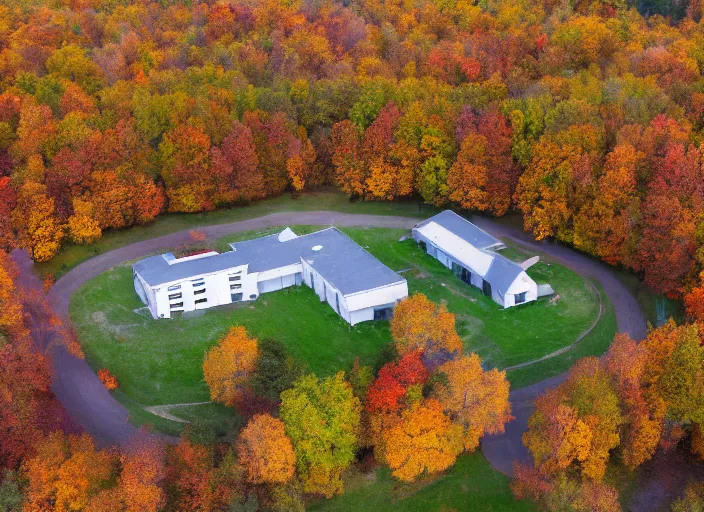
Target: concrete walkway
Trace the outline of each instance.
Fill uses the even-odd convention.
[[[124,445],[136,431],[129,422],[127,410],[109,394],[85,361],[75,358],[59,347],[52,352],[55,376],[53,390],[73,419],[95,438],[101,446]],[[504,225],[489,219],[476,217],[473,221],[494,236],[508,238],[534,250],[543,252],[581,275],[598,281],[614,306],[619,329],[639,340],[646,335],[646,323],[637,301],[621,283],[611,268],[573,250],[558,245],[538,243],[518,228]],[[57,281],[49,293],[50,304],[58,315],[68,321],[68,310],[71,296],[86,282],[117,265],[191,242],[190,236],[186,230],[161,237],[132,244],[103,254],[81,263]],[[365,226],[409,229],[420,220],[404,217],[382,216],[319,211],[313,212],[279,213],[233,223],[198,228],[210,238],[214,239],[233,233],[286,225],[312,225]],[[511,397],[515,420],[508,425],[505,435],[486,437],[481,446],[487,458],[495,468],[507,474],[512,474],[513,460],[528,460],[528,454],[522,444],[521,438],[533,409],[532,402],[538,395],[562,381],[565,377],[561,375],[528,387],[513,391]],[[31,272],[31,263],[20,250],[12,255],[22,263],[23,272]]]

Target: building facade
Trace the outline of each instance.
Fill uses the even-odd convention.
[[[464,282],[481,290],[483,294],[501,306],[506,308],[534,301],[540,296],[554,293],[548,285],[538,286],[525,270],[538,261],[539,257],[534,257],[521,264],[515,263],[497,252],[505,248],[503,243],[467,220],[451,211],[447,210],[416,225],[412,231],[412,236],[424,249],[428,254],[438,260]]]
[[[183,258],[176,258],[170,253],[143,259],[133,265],[134,288],[154,318],[168,318],[184,312],[208,308],[235,302],[256,300],[261,294],[299,285],[306,285],[313,289],[322,301],[326,302],[344,319],[352,325],[363,321],[389,318],[396,303],[409,295],[406,280],[387,267],[337,229],[330,228],[299,237],[287,228],[281,233],[252,240],[230,244],[232,250],[223,253],[211,252]]]

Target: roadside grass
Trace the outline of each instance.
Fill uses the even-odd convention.
[[[392,202],[350,201],[346,195],[331,188],[323,188],[303,193],[295,199],[288,194],[249,205],[216,210],[212,212],[192,214],[165,214],[160,216],[151,224],[144,226],[136,226],[122,230],[107,230],[99,241],[91,245],[67,245],[50,261],[43,263],[36,263],[35,266],[41,274],[52,274],[57,279],[82,262],[95,256],[123,246],[187,229],[232,222],[258,217],[272,213],[326,210],[349,213],[403,216],[423,218],[431,216],[440,210],[427,205],[419,206],[418,201]]]
[[[312,502],[306,510],[320,512],[339,512],[357,510],[365,510],[379,512],[403,510],[409,512],[431,512],[442,511],[473,512],[533,511],[538,509],[529,501],[516,501],[508,486],[510,478],[492,468],[482,454],[477,452],[460,456],[454,466],[444,474],[409,484],[402,483],[395,479],[388,468],[380,468],[366,475],[355,468],[345,475],[345,493],[330,500]]]
[[[604,310],[601,318],[593,330],[582,339],[575,347],[556,357],[522,368],[508,371],[507,377],[511,383],[512,389],[518,389],[541,381],[567,371],[578,359],[589,356],[599,356],[606,352],[617,332],[617,322],[613,306],[599,285],[595,283],[602,300]]]
[[[666,322],[669,318],[673,318],[678,324],[682,323],[684,319],[684,306],[681,300],[670,299],[663,295],[654,294],[636,275],[623,271],[617,271],[616,274],[619,279],[635,298],[638,302],[643,312],[648,323],[655,327],[659,326]]]

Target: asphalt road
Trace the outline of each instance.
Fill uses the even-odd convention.
[[[85,429],[102,446],[125,445],[137,430],[129,423],[127,410],[110,395],[86,362],[74,357],[60,347],[52,350],[54,371],[53,390],[73,420]],[[642,339],[646,332],[646,321],[636,300],[620,282],[611,268],[589,257],[563,246],[535,242],[530,236],[515,227],[505,225],[489,219],[477,217],[472,221],[495,236],[509,238],[527,247],[547,254],[560,263],[580,274],[598,280],[614,307],[620,332],[627,332],[636,339]],[[191,241],[187,230],[122,247],[95,257],[80,264],[57,281],[49,292],[49,300],[56,314],[68,322],[68,310],[71,297],[83,284],[113,267],[161,251],[168,250]],[[314,212],[279,213],[232,223],[198,228],[212,239],[238,232],[288,225],[315,225],[366,226],[409,229],[419,220],[405,217],[381,216],[320,211]],[[510,393],[515,420],[508,425],[505,434],[485,438],[481,448],[489,461],[496,469],[510,475],[514,460],[528,461],[528,454],[520,440],[527,427],[527,421],[533,410],[532,401],[546,389],[558,385],[564,378],[564,374]],[[14,251],[13,256],[18,262],[24,275],[31,271],[31,261],[23,251]]]

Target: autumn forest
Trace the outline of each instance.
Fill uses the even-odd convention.
[[[47,262],[69,246],[94,244],[106,233],[152,223],[161,215],[240,208],[287,193],[294,198],[321,187],[334,187],[356,202],[411,202],[489,216],[521,215],[524,229],[536,239],[560,243],[637,276],[654,293],[684,302],[686,322],[653,327],[640,344],[620,333],[604,357],[578,360],[564,382],[539,398],[523,439],[535,463],[515,467],[514,497],[545,510],[622,510],[610,467],[639,468],[660,449],[682,444],[696,458],[704,458],[704,351],[700,323],[704,321],[704,23],[702,2],[595,0],[0,0],[0,467],[0,510],[17,511],[302,510],[313,501],[344,494],[343,475],[351,465],[372,459],[388,468],[396,481],[409,482],[450,469],[460,454],[476,452],[483,436],[503,432],[512,415],[506,372],[485,368],[476,354],[463,354],[453,314],[418,293],[400,304],[391,323],[392,353],[378,369],[358,364],[331,377],[306,374],[267,340],[258,340],[235,326],[203,357],[203,374],[213,401],[235,408],[248,419],[232,439],[212,439],[188,428],[178,443],[164,444],[144,429],[129,446],[104,450],[75,424],[51,392],[50,347],[37,342],[36,332],[51,332],[56,343],[75,356],[83,357],[74,333],[37,292],[23,291],[10,250],[23,248],[35,262]],[[704,484],[692,485],[672,507],[678,512],[704,508]],[[100,377],[110,390],[120,385],[106,370]]]

